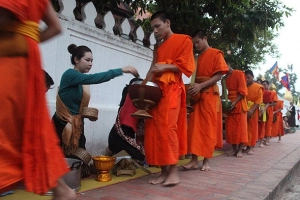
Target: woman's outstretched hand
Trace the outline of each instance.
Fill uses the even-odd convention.
[[[132,66],[127,66],[123,68],[122,69],[123,73],[130,73],[134,75],[135,77],[139,77],[139,76],[138,72],[136,68]]]

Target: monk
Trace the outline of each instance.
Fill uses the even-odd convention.
[[[277,93],[275,91],[271,91],[269,81],[265,80],[262,83],[263,86],[265,90],[270,91],[270,103],[267,109],[266,108],[267,116],[268,116],[266,121],[265,130],[265,138],[266,140],[265,145],[268,146],[270,145],[270,138],[272,134],[273,116],[273,106],[276,105],[278,99],[277,97]]]
[[[283,125],[282,111],[283,107],[283,102],[282,100],[278,100],[276,105],[274,105],[273,110],[273,120],[272,131],[271,136],[273,137],[277,137],[278,135],[278,142],[281,142],[281,137],[283,134],[283,130],[281,125]]]
[[[193,44],[191,38],[187,35],[173,33],[170,27],[171,24],[169,15],[165,12],[159,11],[152,15],[151,20],[151,27],[153,28],[154,34],[158,42],[155,47],[152,64],[147,74],[147,78],[152,76],[152,81],[158,84],[162,91],[162,96],[158,104],[151,108],[150,113],[154,119],[147,119],[145,123],[145,139],[144,144],[145,150],[146,162],[151,165],[161,166],[161,173],[159,176],[149,180],[149,184],[163,184],[163,186],[172,186],[178,184],[180,180],[176,165],[180,155],[187,155],[187,125],[186,94],[184,84],[182,78],[182,73],[188,77],[191,76],[195,68],[193,52]]]
[[[256,142],[258,139],[258,124],[259,110],[259,106],[263,101],[263,88],[260,84],[256,83],[253,81],[254,77],[253,73],[251,70],[250,70],[245,71],[245,72],[248,91],[247,100],[248,107],[247,120],[248,142],[243,145],[247,146],[246,152],[249,156],[250,155],[254,154],[254,149]]]
[[[247,125],[247,113],[248,109],[246,96],[248,95],[248,91],[246,83],[245,75],[242,71],[238,70],[232,70],[230,63],[227,62],[228,67],[229,71],[225,77],[226,81],[226,85],[228,92],[228,98],[232,103],[230,111],[226,113],[227,117],[225,122],[226,126],[225,125],[226,131],[226,142],[232,145],[232,152],[228,156],[235,156],[241,159],[242,155],[243,142],[244,143],[248,142]]]
[[[182,170],[198,169],[198,156],[203,156],[204,158],[202,167],[199,169],[202,171],[210,171],[209,158],[212,158],[215,147],[218,145],[218,141],[222,140],[221,123],[221,114],[217,112],[221,112],[220,101],[220,95],[218,87],[216,83],[220,80],[222,76],[228,72],[228,68],[224,59],[222,51],[209,46],[206,33],[202,30],[197,30],[192,35],[193,44],[195,49],[200,53],[199,56],[197,65],[196,80],[194,84],[190,86],[188,91],[190,95],[196,95],[200,93],[201,99],[193,105],[194,110],[195,111],[189,114],[188,127],[188,152],[192,153],[192,158],[188,164],[182,166]]]
[[[0,147],[0,193],[8,191],[12,189],[21,182],[23,182],[27,191],[33,192],[37,194],[44,194],[51,189],[53,189],[53,200],[63,199],[67,200],[76,198],[73,190],[67,186],[61,177],[69,171],[68,166],[64,158],[63,153],[58,144],[59,141],[57,137],[50,119],[45,94],[45,75],[42,69],[41,57],[38,43],[43,42],[55,36],[61,32],[61,27],[57,15],[52,6],[50,0],[21,0],[17,1],[7,0],[0,0],[0,61],[1,65],[0,72],[0,108],[1,112],[6,114],[0,115],[0,136],[1,140]],[[39,23],[41,20],[45,22],[47,28],[40,30]]]
[[[263,102],[264,103],[260,104],[259,109],[260,110],[259,115],[258,127],[259,135],[258,134],[259,140],[259,147],[263,148],[264,147],[265,139],[266,123],[269,115],[268,114],[267,110],[270,105],[272,102],[271,98],[271,94],[270,90],[267,90],[263,89]],[[261,81],[261,85],[263,85],[263,81]]]

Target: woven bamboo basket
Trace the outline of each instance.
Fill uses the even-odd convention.
[[[91,121],[96,121],[98,118],[98,111],[99,113],[98,109],[89,107],[84,107],[82,110],[82,116],[83,118],[87,118]]]
[[[87,164],[91,161],[92,157],[86,150],[82,148],[78,148],[74,153],[73,155],[74,155],[84,162],[86,164]]]

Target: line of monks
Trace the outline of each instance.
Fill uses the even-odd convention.
[[[257,143],[260,148],[270,145],[270,138],[275,137],[279,137],[278,142],[282,141],[280,136],[284,135],[283,120],[283,116],[281,111],[283,108],[283,101],[279,100],[275,90],[271,90],[269,82],[266,80],[263,81],[259,79],[255,82],[252,70],[248,70],[244,72],[240,70],[233,70],[227,61],[227,65],[229,70],[227,74],[223,77],[226,81],[226,88],[228,92],[228,99],[232,102],[230,109],[226,111],[219,109],[218,114],[218,121],[211,121],[215,125],[208,124],[206,125],[202,124],[202,130],[206,132],[206,136],[194,134],[194,138],[188,135],[189,142],[188,147],[192,156],[191,162],[181,167],[181,170],[198,169],[198,163],[197,156],[204,156],[203,166],[200,170],[209,172],[208,159],[212,157],[214,149],[223,147],[222,142],[225,136],[226,142],[232,145],[232,151],[227,154],[230,156],[235,156],[239,158],[243,157],[243,153],[250,155],[254,154],[254,150],[253,150]],[[210,152],[205,153],[201,152],[196,153],[190,145],[194,145],[199,144],[198,145]],[[222,128],[225,132],[225,135],[221,134],[219,121],[222,119]],[[188,129],[188,133],[194,133],[193,128],[189,127]],[[218,129],[210,132],[210,131],[213,126]],[[191,113],[188,120],[192,119],[193,113]],[[200,139],[204,143],[199,143]],[[222,102],[218,105],[222,106]],[[192,122],[188,121],[188,125]],[[208,144],[211,144],[210,149]]]
[[[148,111],[154,118],[145,120],[145,136],[144,141],[146,162],[150,165],[160,166],[162,172],[157,177],[149,179],[148,183],[156,185],[171,186],[177,185],[180,181],[177,165],[180,155],[191,154],[190,161],[178,169],[182,171],[199,169],[205,171],[210,171],[209,159],[213,157],[214,149],[223,147],[223,114],[225,116],[226,141],[233,146],[233,151],[229,154],[241,158],[243,146],[248,155],[254,154],[253,149],[259,139],[261,148],[265,140],[265,145],[270,145],[270,137],[282,135],[282,117],[278,110],[282,109],[283,102],[278,101],[276,93],[269,90],[269,84],[266,80],[261,84],[254,82],[254,77],[252,71],[243,72],[239,70],[233,70],[225,60],[221,50],[209,46],[207,34],[204,30],[197,30],[192,35],[176,34],[171,29],[170,15],[162,11],[158,11],[151,16],[151,24],[157,43],[154,48],[152,63],[146,77],[152,77],[152,81],[158,84],[162,91],[162,96],[159,102]],[[221,100],[219,88],[217,82],[222,79],[223,89],[227,88],[230,102]],[[182,74],[188,77],[192,76],[191,83],[187,88],[182,81]],[[203,163],[200,168],[198,160],[199,156],[203,157]],[[187,107],[186,102],[193,111],[187,115]],[[199,54],[194,61],[194,50]],[[222,92],[222,99],[226,98],[226,92]]]
[[[242,150],[244,146],[245,153],[250,155],[254,153],[253,149],[258,141],[259,143],[259,147],[270,146],[270,137],[279,137],[279,141],[281,141],[281,137],[284,133],[283,124],[283,118],[281,110],[283,109],[283,101],[278,100],[277,94],[275,90],[271,90],[269,82],[266,80],[258,80],[254,82],[253,72],[250,70],[245,71],[245,75],[241,70],[235,70],[229,69],[229,76],[226,81],[229,95],[229,99],[231,97],[231,93],[237,93],[242,96],[239,102],[241,109],[234,108],[226,114],[227,116],[225,122],[226,138],[226,142],[232,145],[233,149],[229,155],[233,155],[239,158],[242,157]],[[230,99],[234,100],[234,98]]]

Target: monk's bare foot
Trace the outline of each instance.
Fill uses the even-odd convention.
[[[265,147],[264,146],[262,143],[258,146],[261,148]]]
[[[236,157],[238,158],[242,158],[243,157],[242,152],[237,152]]]
[[[278,140],[277,143],[281,143],[281,140]]]
[[[181,171],[195,170],[199,169],[199,166],[198,161],[195,161],[191,160],[188,164],[180,166],[179,169]]]
[[[226,155],[231,156],[236,156],[237,152],[236,150],[233,150],[231,151]]]
[[[244,153],[248,154],[250,150],[250,148],[246,148],[248,149],[241,151]]]
[[[254,151],[252,150],[248,150],[250,151],[246,154],[251,155],[255,154],[254,153]]]
[[[53,187],[53,200],[72,200],[76,198],[76,194],[71,188],[67,186],[63,179],[62,178],[58,180],[57,185],[54,189]]]
[[[157,177],[149,180],[148,183],[151,184],[155,185],[163,183],[166,179],[167,175],[165,174],[161,174]]]
[[[169,170],[169,173],[167,177],[163,183],[162,185],[165,186],[174,186],[178,184],[180,180],[177,168],[176,169],[176,165],[172,166],[171,166]]]
[[[265,146],[266,144],[266,140],[264,138],[263,143]]]
[[[265,146],[270,146],[270,144],[271,143],[267,142],[266,141]]]
[[[209,165],[209,161],[206,157],[205,159],[204,157],[203,164],[200,170],[203,171],[210,171],[211,169]]]

